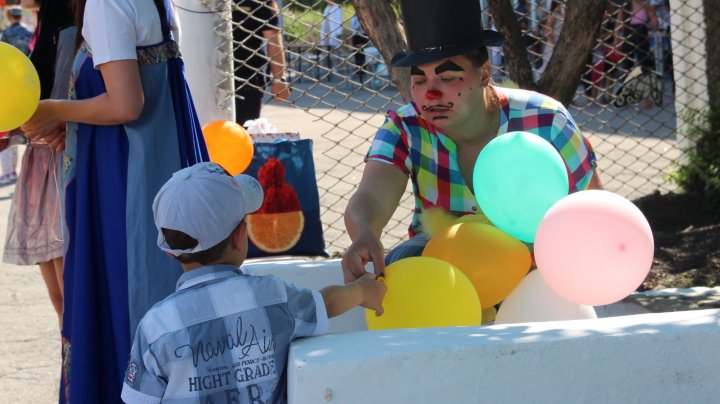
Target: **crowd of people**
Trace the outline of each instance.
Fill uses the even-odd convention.
[[[273,278],[252,277],[241,272],[248,246],[246,215],[261,207],[264,192],[255,179],[242,175],[234,177],[209,159],[188,86],[177,41],[179,26],[170,0],[28,0],[6,11],[11,23],[1,38],[29,55],[41,79],[41,100],[32,118],[16,130],[28,139],[10,213],[3,261],[23,265],[39,265],[58,318],[63,351],[59,402],[189,402],[285,402],[285,367],[290,342],[299,337],[323,334],[329,319],[359,305],[382,314],[384,268],[400,259],[420,255],[430,237],[419,219],[424,210],[437,207],[457,217],[479,213],[472,183],[473,166],[483,148],[496,136],[518,129],[542,137],[560,152],[567,169],[570,192],[602,188],[596,155],[565,105],[541,93],[495,86],[493,78],[504,35],[484,27],[478,0],[456,0],[452,7],[440,0],[415,0],[400,3],[408,49],[393,56],[392,66],[410,68],[412,102],[389,112],[368,148],[362,177],[343,215],[352,242],[342,258],[345,283],[318,291],[297,288]],[[266,85],[277,100],[288,100],[290,93],[278,5],[274,0],[237,0],[233,15],[236,46],[237,123],[259,117]],[[607,96],[617,72],[635,64],[650,71],[657,68],[649,48],[649,30],[668,30],[660,1],[610,1],[598,47],[590,57],[596,100]],[[542,74],[561,33],[565,12],[564,1],[553,1],[538,25],[530,23],[528,8],[517,8],[530,48],[536,46],[531,38],[544,38],[544,49],[534,54],[533,66]],[[411,181],[415,204],[406,241],[387,251],[380,237]],[[322,29],[322,46],[337,47],[342,28],[331,23],[343,15],[339,5],[327,0]],[[258,380],[246,380],[230,374],[237,357],[230,352],[240,349],[244,357],[268,367]],[[353,47],[361,49],[370,41],[357,16],[351,21]],[[21,23],[24,10],[37,14],[38,26],[34,31]],[[254,338],[255,344],[230,341],[238,328],[246,327],[239,338]],[[207,344],[224,348],[201,355],[193,350]],[[355,63],[360,69],[367,61],[357,56]],[[371,261],[375,274],[365,271]]]
[[[669,0],[609,0],[607,9],[602,21],[596,46],[588,56],[586,73],[582,76],[589,107],[610,104],[614,95],[636,66],[646,74],[654,74],[672,81],[672,59],[669,37],[670,33]],[[565,19],[566,0],[549,0],[545,2],[538,2],[531,8],[527,1],[520,1],[515,9],[523,35],[523,41],[528,51],[528,56],[533,72],[534,81],[538,81],[545,70],[559,39]],[[493,68],[493,76],[498,83],[507,78],[502,50],[491,51],[491,60]],[[495,29],[492,17],[488,17],[490,29]]]

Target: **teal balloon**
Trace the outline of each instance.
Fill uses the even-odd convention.
[[[546,140],[539,136],[531,133],[518,131],[506,133],[495,138],[484,147],[475,163],[472,180],[476,199],[483,212],[496,227],[522,241],[530,243],[534,241],[536,231],[543,217],[551,206],[569,193],[569,182],[566,166],[558,151]]]

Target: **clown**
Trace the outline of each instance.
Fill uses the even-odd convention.
[[[352,241],[342,260],[346,283],[365,274],[364,264],[372,261],[376,273],[384,273],[384,266],[403,258],[420,255],[430,237],[424,230],[420,218],[422,212],[430,208],[440,208],[455,216],[480,213],[472,187],[473,168],[479,154],[490,140],[501,134],[514,131],[527,131],[548,140],[561,153],[567,168],[571,193],[588,188],[602,189],[594,152],[565,107],[557,101],[539,93],[516,89],[505,89],[493,85],[487,47],[501,46],[505,40],[501,33],[483,29],[479,2],[475,0],[459,0],[450,5],[439,0],[402,1],[402,13],[409,50],[395,55],[391,64],[395,67],[410,67],[413,102],[388,113],[384,124],[377,132],[368,152],[362,179],[345,212],[345,224]],[[379,236],[396,209],[405,190],[408,179],[412,181],[415,207],[409,230],[410,239],[397,246],[386,255]]]

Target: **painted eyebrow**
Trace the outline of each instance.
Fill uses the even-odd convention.
[[[425,73],[420,69],[416,66],[412,66],[411,69],[410,74],[413,75],[420,75],[425,76]]]
[[[436,74],[440,74],[447,71],[455,71],[464,72],[464,69],[460,66],[451,61],[446,61],[435,68],[435,72]]]

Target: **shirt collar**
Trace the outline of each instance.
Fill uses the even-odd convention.
[[[182,290],[210,280],[229,278],[230,276],[242,275],[242,271],[237,266],[229,264],[218,264],[200,267],[183,273],[178,280],[176,286],[176,290]]]

